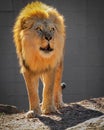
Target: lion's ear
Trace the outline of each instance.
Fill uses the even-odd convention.
[[[22,18],[21,21],[21,29],[25,30],[23,29],[29,29],[33,26],[34,22],[34,21],[35,20],[31,19]]]
[[[21,29],[25,29],[26,27],[26,22],[25,18],[22,18],[21,21]]]

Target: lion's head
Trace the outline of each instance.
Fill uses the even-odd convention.
[[[35,3],[28,4],[20,13],[18,17],[14,26],[13,33],[14,31],[14,40],[16,45],[17,53],[20,59],[24,58],[29,65],[31,61],[36,61],[36,58],[37,58],[38,62],[40,62],[39,59],[44,62],[47,60],[44,61],[44,58],[50,58],[50,60],[55,60],[55,64],[57,60],[60,60],[63,54],[64,45],[65,35],[65,31],[64,20],[63,16],[58,13],[57,10],[51,7],[46,5],[39,2],[35,2]],[[48,62],[50,62],[51,61],[46,61]],[[39,58],[36,57],[41,57]]]

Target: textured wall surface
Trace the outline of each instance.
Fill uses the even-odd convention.
[[[99,97],[104,96],[104,5],[104,1],[102,0],[66,0],[41,0],[41,1],[53,6],[57,8],[59,12],[63,14],[65,18],[67,36],[66,41],[64,66],[63,81],[67,83],[67,88],[63,92],[64,102],[71,102],[93,97]],[[1,0],[0,9],[0,103],[16,105],[18,108],[28,109],[28,105],[27,94],[23,77],[19,72],[19,68],[18,61],[16,56],[15,49],[13,42],[12,33],[12,29],[15,19],[21,8],[23,8],[27,3],[33,1],[31,0]],[[40,85],[40,94],[42,90],[42,85]]]

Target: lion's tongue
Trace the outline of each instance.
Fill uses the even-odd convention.
[[[49,43],[46,48],[45,49],[45,50],[50,51],[51,49]]]

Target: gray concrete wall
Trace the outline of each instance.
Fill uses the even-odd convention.
[[[63,92],[64,102],[71,102],[93,97],[99,97],[104,96],[104,1],[102,0],[46,0],[42,0],[42,1],[55,7],[64,15],[65,19],[67,36],[66,41],[64,67],[63,81],[67,82],[67,88]],[[28,105],[27,94],[24,81],[22,76],[19,72],[19,67],[12,38],[12,29],[15,19],[21,8],[23,8],[27,3],[33,0],[1,0],[0,9],[0,103],[16,105],[18,107],[22,109],[28,109]],[[40,87],[40,94],[43,88]]]

